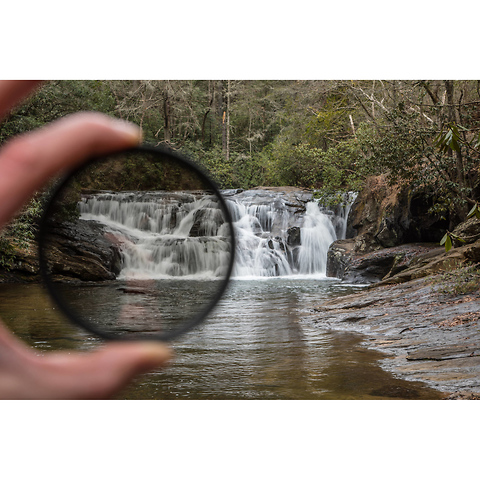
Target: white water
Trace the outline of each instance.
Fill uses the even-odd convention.
[[[179,193],[151,193],[134,193],[100,194],[83,198],[80,209],[82,219],[97,221],[107,226],[110,234],[110,240],[119,247],[122,258],[122,270],[119,278],[159,279],[176,277],[202,279],[224,277],[228,263],[229,251],[229,243],[225,237],[226,225],[223,220],[223,216],[216,203],[216,197]]]
[[[352,199],[347,202],[347,207],[337,207],[338,214],[324,209],[306,193],[280,193],[258,190],[254,190],[227,197],[234,222],[237,238],[236,262],[233,277],[242,279],[293,276],[315,276],[324,279],[326,271],[327,252],[331,243],[340,238],[345,238],[347,219]]]
[[[82,219],[101,222],[108,227],[111,240],[120,248],[123,267],[119,278],[217,278],[223,275],[228,261],[228,243],[225,237],[228,231],[214,196],[188,193],[129,192],[116,194],[106,193],[85,197],[80,205]],[[327,253],[330,244],[336,240],[345,237],[347,217],[350,203],[334,212],[324,209],[306,193],[289,194],[262,190],[252,190],[244,192],[226,191],[227,204],[233,219],[237,240],[236,259],[233,278],[265,278],[291,276],[306,276],[325,277]]]

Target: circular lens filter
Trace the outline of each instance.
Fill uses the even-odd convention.
[[[226,203],[216,185],[195,163],[172,151],[156,147],[143,146],[91,160],[60,182],[55,188],[48,202],[40,224],[39,235],[40,271],[47,288],[56,303],[67,317],[96,335],[109,339],[147,339],[170,340],[198,325],[216,305],[226,288],[232,270],[235,246],[233,225]]]

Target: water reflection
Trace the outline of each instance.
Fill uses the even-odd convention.
[[[346,287],[331,280],[277,279],[262,280],[235,280],[219,306],[204,324],[175,342],[176,359],[169,369],[144,375],[117,397],[127,399],[343,399],[440,398],[439,393],[424,387],[421,383],[404,382],[383,371],[378,365],[381,355],[360,345],[362,337],[356,334],[323,330],[309,320],[309,309],[325,298],[345,293]],[[99,341],[79,328],[71,325],[59,316],[39,286],[31,285],[0,285],[0,315],[10,328],[38,350],[46,350],[66,348],[89,349],[98,345]]]

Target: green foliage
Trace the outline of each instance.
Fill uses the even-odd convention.
[[[322,168],[324,152],[317,148],[313,148],[306,144],[292,145],[282,143],[278,145],[275,145],[273,153],[275,159],[276,175],[274,182],[278,185],[288,185],[309,188],[315,188],[321,186],[322,176]]]
[[[329,92],[324,103],[322,104],[321,108],[307,123],[304,136],[305,140],[310,144],[326,150],[332,147],[339,141],[345,140],[351,136],[351,132],[349,122],[349,115],[355,114],[354,109],[350,102],[350,100],[346,94],[345,88],[337,87],[333,92]]]
[[[425,181],[426,168],[424,161],[426,139],[424,130],[420,127],[419,116],[414,112],[406,112],[401,109],[394,109],[386,115],[387,122],[376,130],[372,128],[359,132],[359,140],[365,156],[365,162],[373,174],[388,173],[391,183],[402,181],[408,181],[413,187],[422,185]]]
[[[17,249],[28,249],[36,234],[36,226],[43,210],[44,198],[43,196],[38,195],[30,201],[17,218],[16,218],[0,232],[0,266],[8,270],[13,266],[15,255]]]
[[[466,210],[476,203],[480,194],[480,137],[478,119],[478,84],[470,81],[282,81],[170,80],[86,81],[49,81],[31,98],[8,115],[0,126],[0,145],[14,135],[29,131],[67,114],[83,110],[98,111],[140,124],[148,143],[165,144],[184,152],[207,169],[222,188],[243,188],[290,185],[316,190],[316,196],[330,199],[347,191],[360,191],[368,175],[385,175],[391,183],[421,189],[434,200],[431,212],[450,218],[465,218]],[[152,185],[161,185],[159,173],[132,163],[123,181],[125,188],[133,188],[151,176]],[[454,243],[450,233],[442,243],[447,247]],[[478,206],[473,214],[480,215]]]
[[[98,111],[113,115],[115,104],[114,99],[107,84],[101,81],[53,81],[45,84],[31,97],[13,111],[0,126],[0,145],[10,137],[33,130],[68,114],[80,111]]]
[[[460,151],[460,146],[461,140],[459,132],[459,127],[455,123],[451,123],[446,125],[446,130],[444,131],[442,130],[434,140],[435,145],[439,151],[445,154],[448,153],[449,149],[455,151]]]
[[[453,246],[453,241],[456,240],[462,243],[466,243],[464,242],[466,241],[457,235],[451,232],[447,232],[442,238],[440,242],[440,245],[445,245],[445,251],[448,252]]]
[[[474,216],[478,219],[480,219],[480,208],[478,203],[475,203],[475,204],[470,211],[467,216],[468,219],[473,217]]]
[[[221,188],[234,188],[233,179],[233,166],[231,162],[227,163],[225,160],[221,147],[217,146],[212,149],[201,151],[198,157],[199,163],[209,172],[210,172],[213,179]]]

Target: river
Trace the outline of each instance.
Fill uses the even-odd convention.
[[[350,200],[334,211],[322,207],[306,192],[290,191],[253,190],[240,192],[225,191],[228,207],[231,211],[237,239],[234,274],[224,297],[205,322],[174,342],[176,359],[168,369],[144,375],[117,396],[124,399],[307,399],[440,398],[440,394],[420,384],[414,384],[395,378],[380,367],[381,353],[363,346],[364,337],[358,333],[324,328],[312,310],[324,300],[362,289],[362,285],[347,285],[325,275],[328,247],[337,238],[345,238]],[[169,238],[190,238],[195,216],[191,212],[204,203],[202,196],[188,195],[179,196],[130,192],[113,195],[101,194],[82,203],[82,214],[92,221],[104,223],[115,232],[119,230],[131,239],[128,249],[123,252],[123,277],[131,270],[162,278],[171,270],[178,271],[172,255],[156,255],[164,234]],[[100,340],[63,319],[38,284],[23,285],[3,284],[0,288],[0,316],[12,330],[39,351],[62,349],[88,350],[99,345]],[[86,284],[82,287],[81,304],[90,305],[99,295],[99,290]],[[135,293],[135,312],[151,311],[148,296]],[[189,292],[188,299],[171,303],[184,309],[195,293]],[[213,259],[202,268],[215,271]],[[109,314],[93,315],[100,321]],[[154,215],[163,211],[160,222]],[[121,304],[125,298],[120,294],[117,303]]]
[[[233,280],[220,304],[203,324],[174,342],[175,359],[168,369],[143,375],[115,398],[122,399],[433,399],[440,398],[440,394],[422,384],[403,381],[382,370],[379,363],[383,356],[379,352],[365,348],[362,344],[363,337],[356,333],[323,329],[312,321],[310,309],[324,299],[349,293],[363,287],[345,285],[336,280],[321,277],[293,276],[288,278],[276,278]],[[102,344],[100,340],[64,319],[52,304],[40,285],[1,284],[0,289],[0,317],[12,331],[40,352],[62,349],[90,350]]]

